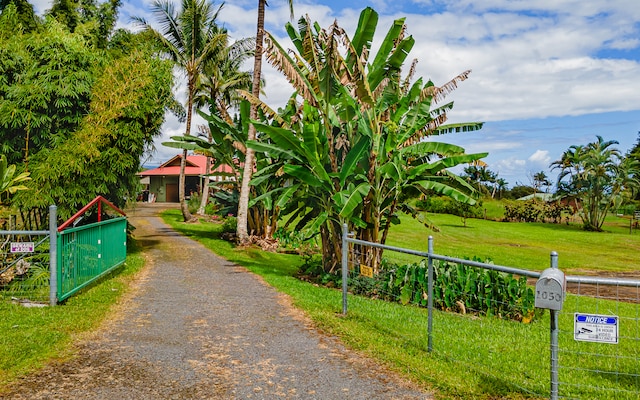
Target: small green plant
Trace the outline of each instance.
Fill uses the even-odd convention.
[[[232,216],[228,216],[224,221],[221,228],[222,229],[222,233],[235,233],[237,229],[237,218]]]
[[[199,208],[201,201],[201,195],[196,193],[193,193],[188,200],[187,204],[190,213],[195,214]]]

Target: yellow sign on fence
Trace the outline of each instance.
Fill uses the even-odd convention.
[[[373,278],[373,268],[370,267],[362,264],[360,266],[360,275],[363,276],[371,278]]]

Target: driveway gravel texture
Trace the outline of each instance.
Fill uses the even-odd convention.
[[[136,228],[134,234],[144,247],[147,264],[109,319],[97,330],[77,341],[72,359],[50,364],[40,371],[22,379],[0,398],[7,399],[338,399],[431,399],[432,395],[369,359],[345,348],[338,339],[319,332],[302,312],[292,306],[286,295],[279,293],[254,274],[215,255],[198,243],[173,231],[157,215],[162,206],[157,204],[139,204],[129,215],[129,220]]]

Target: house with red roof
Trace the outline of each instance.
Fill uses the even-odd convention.
[[[138,173],[144,185],[148,185],[149,201],[166,202],[179,202],[179,183],[180,165],[182,157],[180,153],[164,163],[157,168],[146,170]],[[192,193],[200,193],[205,181],[205,177],[209,176],[211,181],[234,180],[233,169],[227,165],[222,165],[214,169],[211,166],[207,167],[207,157],[202,155],[188,155],[186,160],[185,173],[185,197],[189,198]]]

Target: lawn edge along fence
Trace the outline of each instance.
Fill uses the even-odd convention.
[[[433,352],[434,269],[433,261],[437,260],[537,279],[534,292],[536,308],[550,310],[549,339],[549,398],[554,400],[560,397],[571,398],[570,387],[582,385],[559,380],[559,368],[568,371],[575,369],[595,374],[608,374],[612,380],[635,380],[635,384],[631,384],[619,393],[637,398],[640,394],[640,372],[635,370],[630,373],[621,366],[615,371],[604,369],[588,369],[583,366],[561,365],[558,354],[566,354],[565,360],[570,360],[572,356],[612,358],[615,364],[620,359],[630,359],[632,364],[640,362],[640,356],[638,352],[629,355],[620,350],[595,349],[590,346],[588,351],[576,350],[570,341],[575,338],[576,343],[581,343],[578,335],[591,336],[585,341],[618,344],[618,337],[634,343],[640,342],[640,313],[638,309],[640,301],[640,280],[609,278],[586,276],[566,276],[558,267],[558,254],[554,251],[550,251],[550,267],[541,272],[521,269],[435,254],[433,248],[433,237],[429,235],[427,252],[391,246],[355,239],[348,229],[347,225],[343,223],[342,236],[342,313],[347,316],[348,310],[347,298],[350,268],[349,263],[350,245],[358,245],[407,254],[427,259],[427,308],[428,352]],[[598,301],[620,304],[627,302],[635,305],[635,315],[621,316],[620,320],[626,319],[630,327],[625,334],[618,334],[618,317],[606,315],[596,306],[595,312],[583,310],[592,306],[583,305],[581,310],[576,306],[575,312],[562,311],[568,283],[579,285],[594,285],[596,291],[585,294],[578,291],[575,297],[583,296]],[[561,331],[558,317],[563,313],[564,322],[570,318],[575,321],[574,326]],[[619,293],[621,287],[635,288],[635,296],[625,297]],[[568,341],[564,349],[558,344],[561,333]],[[586,385],[587,390],[604,390],[601,386]],[[604,294],[605,287],[614,289],[606,291],[614,293]],[[562,386],[567,388],[566,396],[562,392]],[[368,270],[367,266],[359,266]]]

